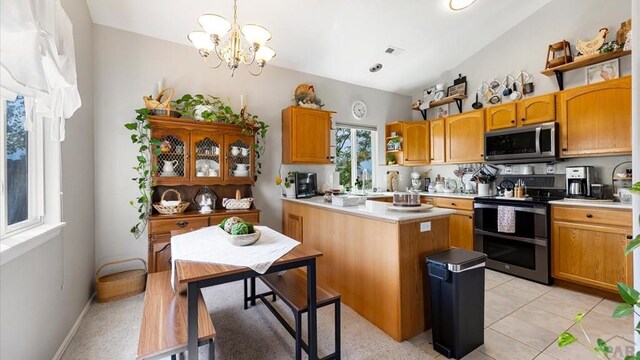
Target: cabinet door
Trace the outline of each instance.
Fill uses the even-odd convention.
[[[485,125],[484,118],[484,110],[479,110],[458,115],[446,118],[445,123],[446,147],[446,163],[459,163],[480,162],[484,161],[484,129]]]
[[[253,144],[255,139],[251,136],[236,134],[224,134],[224,157],[223,166],[224,178],[226,183],[243,184],[252,184],[254,180],[254,156],[255,156]]]
[[[515,127],[516,125],[516,105],[512,103],[502,105],[490,107],[486,109],[486,130],[489,131],[500,129]]]
[[[171,246],[170,242],[162,242],[158,243],[153,243],[152,246],[152,254],[151,252],[153,268],[149,268],[149,272],[159,272],[169,270],[171,270]]]
[[[284,234],[298,241],[303,242],[303,217],[298,215],[287,213],[284,219]]]
[[[429,131],[428,124],[424,121],[412,121],[403,123],[404,143],[404,165],[416,166],[417,165],[425,165],[429,164]]]
[[[597,226],[578,223],[560,222],[553,222],[552,255],[553,266],[552,271],[554,277],[613,292],[617,292],[616,282],[622,282],[628,284],[632,284],[632,256],[625,256],[625,249],[629,240],[627,238],[631,232],[630,228],[607,226]]]
[[[236,214],[232,213],[221,215],[214,215],[210,217],[209,224],[214,225],[218,225],[225,219],[232,216],[235,216],[240,218],[247,222],[254,224],[259,224],[259,211],[254,213],[244,213]]]
[[[206,132],[202,131],[192,131],[191,136],[191,156],[190,163],[193,170],[191,173],[191,182],[197,184],[219,184],[223,179],[223,173],[219,170],[223,169],[224,162],[221,162],[221,149],[223,142],[223,135],[219,133]]]
[[[331,164],[330,157],[331,112],[326,111],[295,107],[291,107],[283,110],[283,163]]]
[[[157,185],[166,185],[183,184],[190,181],[189,151],[190,149],[190,132],[185,129],[157,127],[152,130],[152,137],[162,142],[160,147],[161,154],[153,156],[152,161],[158,168],[153,177]]]
[[[622,154],[630,154],[632,149],[631,132],[631,77],[618,79],[561,91],[558,96],[558,115],[561,137],[561,152],[564,157]]]
[[[556,118],[555,93],[524,99],[517,102],[517,110],[518,126],[555,121]]]
[[[429,121],[430,129],[430,164],[440,164],[445,163],[445,118]]]
[[[461,249],[473,250],[473,240],[474,236],[473,221],[473,212],[461,212],[459,213],[451,214],[449,218],[449,243],[450,247],[463,248]]]

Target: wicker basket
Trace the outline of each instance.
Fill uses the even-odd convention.
[[[182,201],[180,193],[174,189],[168,189],[164,191],[161,197],[161,201],[153,204],[153,206],[160,214],[167,215],[179,214],[185,211],[189,207],[189,202]],[[177,199],[180,203],[178,205],[172,206],[162,205],[162,201],[164,201],[165,196],[168,192],[172,192],[177,195]]]
[[[258,230],[255,230],[255,232],[250,234],[238,235],[232,235],[227,233],[223,230],[225,234],[225,238],[233,245],[238,246],[246,246],[251,245],[258,241],[262,233]]]
[[[146,262],[140,258],[133,258],[124,260],[105,263],[97,269],[95,277],[96,282],[97,302],[107,302],[124,298],[145,292],[147,269]],[[144,269],[136,269],[124,271],[102,276],[98,275],[105,267],[132,261],[140,261],[143,265]]]

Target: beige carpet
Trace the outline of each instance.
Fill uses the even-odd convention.
[[[204,296],[218,334],[216,342],[216,359],[222,360],[229,359],[294,359],[294,343],[293,339],[262,303],[258,301],[256,306],[243,311],[242,298],[242,281],[204,289]],[[89,360],[114,359],[135,359],[142,306],[143,295],[105,304],[93,304],[64,354],[62,359],[85,359]],[[419,347],[407,342],[398,343],[349,308],[342,304],[342,359],[434,359]],[[319,350],[322,356],[333,352],[333,306],[326,306],[318,311]],[[200,358],[206,359],[206,345],[200,349]],[[284,312],[291,321],[290,311],[280,307]]]

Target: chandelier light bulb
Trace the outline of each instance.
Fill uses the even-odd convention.
[[[271,33],[267,29],[262,26],[253,24],[248,24],[243,26],[241,31],[243,35],[250,44],[257,44],[262,47],[267,41],[271,39]]]
[[[204,52],[208,55],[209,52],[214,48],[214,44],[211,39],[209,35],[205,32],[201,31],[193,31],[188,36],[189,41],[202,53]]]
[[[221,16],[213,14],[205,14],[198,17],[198,22],[200,25],[208,34],[215,35],[221,38],[228,33],[231,28],[231,24],[228,20]]]
[[[455,11],[462,10],[472,5],[477,0],[449,0],[449,8]]]
[[[275,51],[271,48],[267,46],[262,46],[257,50],[256,55],[256,60],[260,63],[265,63],[271,60],[276,55]]]

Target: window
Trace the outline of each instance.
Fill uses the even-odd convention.
[[[3,126],[0,132],[0,144],[2,144],[2,160],[1,183],[2,205],[0,233],[3,237],[20,231],[38,224],[42,223],[42,213],[41,208],[43,170],[42,163],[42,134],[40,126],[34,126],[31,131],[26,131],[24,126],[25,118],[25,101],[23,97],[19,97],[14,101],[2,101]]]
[[[348,188],[353,188],[357,190],[366,189],[370,189],[375,186],[376,168],[373,163],[376,158],[377,132],[375,128],[371,128],[359,126],[343,124],[337,124],[335,135],[336,153],[336,168],[340,175],[340,184]]]

